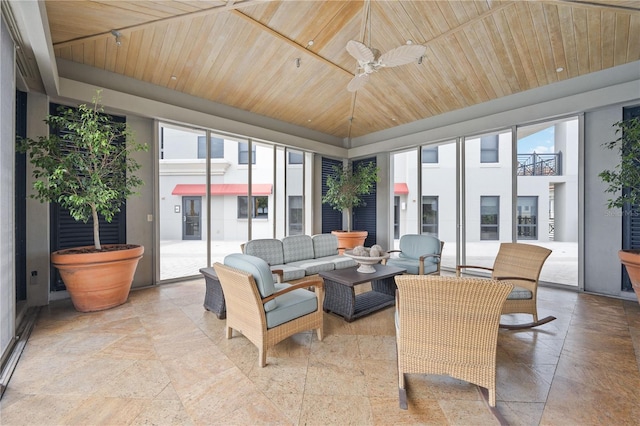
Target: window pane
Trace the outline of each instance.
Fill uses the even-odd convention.
[[[249,155],[248,150],[248,142],[238,142],[238,164],[248,164],[248,159]],[[252,164],[256,164],[256,145],[254,142],[252,145]]]
[[[253,198],[253,217],[256,218],[268,219],[268,196],[257,196]]]
[[[302,196],[289,196],[288,199],[289,220],[289,224],[288,235],[298,235],[303,234],[303,200]]]
[[[220,138],[211,137],[211,158],[219,159],[223,159],[224,157],[224,139]]]
[[[433,164],[437,164],[438,162],[438,148],[437,146],[435,147],[423,147],[422,150],[422,163],[425,164],[431,163]]]
[[[422,233],[438,237],[438,196],[422,196]]]
[[[303,153],[301,152],[293,151],[289,151],[288,154],[288,160],[289,164],[302,164],[303,162]]]
[[[490,135],[481,137],[481,163],[499,163],[499,144],[498,135]]]
[[[499,240],[499,197],[495,196],[482,196],[480,204],[481,224],[481,235],[480,233],[481,240]]]
[[[246,196],[238,196],[237,199],[237,217],[240,218],[245,218],[245,220],[248,216],[248,197]]]

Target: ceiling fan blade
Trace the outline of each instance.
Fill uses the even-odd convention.
[[[371,62],[375,60],[374,53],[367,46],[360,42],[352,40],[349,40],[346,46],[346,49],[353,57],[359,61],[367,62]]]
[[[364,86],[367,82],[369,79],[369,74],[362,73],[355,76],[353,78],[349,83],[346,89],[350,92],[354,92],[358,90]]]
[[[379,60],[381,66],[386,67],[393,67],[406,64],[416,60],[420,57],[424,55],[426,51],[426,47],[422,45],[403,45],[387,52],[382,55]]]

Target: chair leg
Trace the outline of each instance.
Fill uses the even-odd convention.
[[[405,379],[404,374],[400,372],[399,375],[399,407],[404,410],[408,409],[407,397]]]
[[[316,329],[317,336],[319,341],[322,341],[323,337],[323,332],[322,327],[320,327]]]
[[[228,326],[225,327],[226,337],[227,339],[231,339],[232,337],[232,328]]]
[[[266,365],[266,355],[267,349],[265,348],[258,348],[259,352],[259,366],[261,367],[265,367]]]

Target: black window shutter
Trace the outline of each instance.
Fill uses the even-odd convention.
[[[58,203],[52,203],[50,207],[50,251],[54,251],[81,246],[90,246],[94,244],[93,237],[93,225],[91,221],[85,223],[77,221],[71,217],[67,209],[62,208]],[[100,238],[102,244],[122,244],[126,243],[126,203],[121,206],[120,213],[115,215],[111,223],[106,222],[104,218],[100,217]],[[50,287],[51,291],[57,291],[66,290],[57,270],[52,266]],[[50,106],[50,114],[53,115],[57,114],[59,105],[51,103]],[[110,116],[113,122],[125,122],[125,117]],[[117,143],[126,143],[122,140]]]
[[[362,197],[365,205],[353,209],[353,216],[352,220],[353,226],[353,230],[364,230],[368,231],[368,235],[365,241],[365,246],[370,247],[377,243],[376,226],[377,228],[376,211],[377,206],[376,201],[377,185],[374,183],[373,191],[369,194]],[[375,157],[359,160],[353,162],[353,167],[354,169],[361,165],[365,165],[368,163],[377,164]]]
[[[622,234],[623,232],[622,245],[622,249],[640,249],[640,206],[636,205],[632,206],[627,206],[623,207],[622,216]],[[640,106],[634,106],[636,107],[623,108],[623,119],[626,120],[637,117],[640,117]],[[627,272],[625,267],[621,265],[622,269],[622,291],[633,291],[633,289]]]
[[[342,212],[334,209],[328,204],[323,203],[321,211],[322,215],[322,233],[329,233],[335,230],[342,230]],[[322,160],[322,168],[321,173],[322,189],[321,189],[323,198],[326,195],[327,191],[326,181],[328,176],[334,173],[333,167],[342,165],[342,161],[323,157]]]

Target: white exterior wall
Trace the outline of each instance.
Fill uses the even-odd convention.
[[[163,133],[164,137],[163,152],[164,159],[159,160],[160,166],[159,207],[161,236],[162,240],[181,240],[183,223],[182,196],[171,194],[177,184],[206,184],[206,160],[197,158],[197,133],[188,133],[165,126]],[[270,145],[255,143],[256,153],[256,162],[252,166],[252,180],[254,184],[272,184],[272,192],[269,196],[268,219],[252,218],[251,225],[251,238],[273,238],[275,218],[286,217],[285,201],[289,195],[303,195],[303,165],[284,165],[287,160],[283,150],[278,148],[274,165],[274,148]],[[248,220],[237,216],[237,195],[213,195],[211,202],[211,238],[215,241],[231,240],[244,241],[248,239]],[[225,139],[224,159],[212,159],[211,184],[247,183],[248,179],[248,165],[238,165],[238,141]],[[205,196],[201,196],[201,240],[207,240],[207,230],[205,224],[208,208]],[[276,234],[284,236],[285,229],[277,229]],[[175,206],[180,206],[180,212],[176,213]],[[276,193],[280,201],[276,204]],[[277,170],[276,175],[274,183],[274,170]]]
[[[470,138],[465,140],[465,185],[466,198],[465,202],[466,216],[466,242],[472,242],[480,241],[480,206],[481,196],[499,196],[499,241],[511,241],[512,205],[511,180],[511,163],[512,159],[511,138],[511,132],[499,134],[499,163],[480,163],[480,138]]]
[[[445,241],[456,241],[456,205],[457,201],[456,178],[456,143],[448,143],[439,146],[438,152],[439,160],[438,164],[422,164],[422,194],[426,196],[438,196],[438,238]]]

